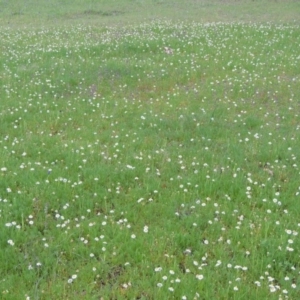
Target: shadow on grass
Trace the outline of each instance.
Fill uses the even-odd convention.
[[[85,10],[82,14],[82,15],[86,15],[101,16],[105,17],[116,16],[122,15],[126,12],[115,10],[108,11],[96,10]]]

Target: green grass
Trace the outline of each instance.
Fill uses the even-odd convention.
[[[164,19],[176,21],[181,21],[214,22],[218,21],[223,22],[268,22],[272,21],[277,22],[288,22],[300,20],[299,13],[300,5],[298,0],[231,0],[227,1],[219,0],[185,0],[187,1],[176,0],[87,0],[83,2],[80,0],[53,0],[49,1],[43,0],[15,0],[13,1],[5,0],[0,1],[0,16],[2,25],[12,27],[30,27],[43,26],[52,27],[58,24],[91,24],[99,26],[107,25],[116,26],[121,26],[125,24],[137,24],[141,22],[148,21],[155,19]]]
[[[259,1],[221,2],[191,1],[184,5],[179,1],[87,1],[84,7],[80,1],[52,1],[1,1],[0,62],[0,225],[0,287],[1,299],[284,299],[298,299],[300,287],[299,276],[299,178],[298,155],[300,148],[299,136],[300,62],[299,49],[300,27],[296,1]]]

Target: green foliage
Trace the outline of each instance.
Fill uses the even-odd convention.
[[[296,161],[299,150],[299,58],[300,28],[298,22],[280,23],[253,22],[249,23],[189,22],[184,10],[188,6],[181,1],[85,1],[31,1],[1,1],[1,22],[5,23],[9,17],[15,28],[4,26],[0,32],[1,49],[0,164],[0,290],[2,299],[252,299],[299,299],[298,226],[299,168]],[[241,1],[235,3],[240,12],[251,7],[245,20],[274,20],[276,7],[286,6],[283,20],[290,20],[297,2]],[[190,10],[199,9],[215,13],[209,16],[215,21],[237,19],[232,10],[233,2],[190,1]],[[152,10],[169,19],[138,22]],[[99,26],[100,22],[110,25],[115,21],[124,24],[128,17],[142,11],[128,26]],[[35,19],[24,29],[25,22],[36,14],[49,21],[42,26]],[[260,5],[269,5],[269,15],[261,17]],[[169,17],[180,15],[185,21],[172,22]],[[195,20],[205,21],[204,12]],[[217,9],[221,5],[225,10],[224,14]]]

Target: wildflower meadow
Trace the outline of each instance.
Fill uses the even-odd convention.
[[[167,0],[123,1],[17,1],[0,3],[0,227],[0,298],[5,300],[70,299],[219,299],[253,300],[266,299],[299,299],[300,295],[300,180],[300,35],[299,2],[290,0],[192,1]]]

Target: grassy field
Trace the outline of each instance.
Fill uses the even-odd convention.
[[[300,125],[300,3],[296,1],[141,1],[78,1],[16,1],[0,2],[0,218],[0,298],[5,300],[34,299],[251,299],[300,299],[299,265],[300,187],[299,179]]]
[[[228,22],[283,22],[300,21],[300,4],[298,0],[184,0],[83,0],[2,0],[0,2],[0,23],[2,26],[17,27],[57,26],[59,24],[78,24],[109,25],[118,26],[126,24],[135,24],[156,19],[164,19],[176,21],[217,22],[215,21]]]

